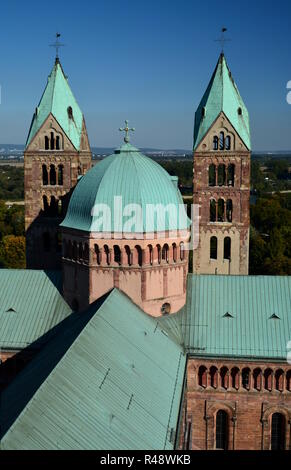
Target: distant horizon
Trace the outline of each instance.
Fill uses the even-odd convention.
[[[139,150],[144,151],[170,152],[171,151],[182,152],[192,154],[193,150],[189,149],[177,148],[168,148],[146,147],[138,147]],[[264,153],[269,154],[267,153],[274,154],[290,154],[291,156],[291,149],[289,150],[251,150],[251,153],[264,154]],[[118,148],[122,143],[122,141],[119,146],[100,146],[90,145],[90,149],[109,150],[111,151]],[[25,144],[16,144],[12,143],[8,144],[4,143],[0,143],[0,156],[1,154],[1,147],[9,146],[14,147],[19,147],[22,149],[20,150],[25,149]]]

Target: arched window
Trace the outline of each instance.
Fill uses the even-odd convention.
[[[213,150],[218,150],[218,137],[216,136],[214,136],[213,141]]]
[[[166,302],[168,303],[164,303],[161,308],[161,311],[162,315],[166,315],[170,314],[171,308],[171,307],[170,303]]]
[[[238,109],[238,115],[241,116],[242,114],[242,109],[240,106]]]
[[[64,258],[68,258],[68,243],[65,239],[63,242],[63,256]]]
[[[222,367],[220,370],[220,375],[221,387],[225,388],[226,390],[228,387],[228,369],[226,367]]]
[[[172,246],[173,258],[173,262],[176,263],[177,261],[177,247],[176,243],[173,243]]]
[[[43,198],[43,208],[44,216],[48,216],[49,212],[49,208],[48,199],[46,195],[44,195]]]
[[[216,416],[216,449],[224,450],[228,450],[228,417],[227,413],[223,410],[218,410]]]
[[[114,245],[113,247],[114,253],[114,262],[120,265],[121,265],[121,251],[119,246],[118,245]]]
[[[282,369],[280,369],[276,371],[275,376],[275,389],[281,392],[283,391],[283,387],[284,373]]]
[[[75,261],[77,261],[78,257],[78,249],[77,242],[75,241],[73,242],[72,253],[72,259]]]
[[[225,145],[224,132],[220,132],[219,141],[219,150],[224,150]]]
[[[43,164],[42,167],[42,181],[43,185],[48,185],[48,173],[47,168],[45,164]]]
[[[212,164],[210,165],[209,166],[209,186],[216,186],[216,165]]]
[[[58,165],[58,185],[63,185],[63,165]]]
[[[231,146],[231,140],[230,136],[227,136],[225,139],[225,150],[230,150]]]
[[[139,266],[142,266],[142,248],[138,245],[135,246],[135,247],[137,254],[137,261]]]
[[[218,169],[218,186],[225,186],[226,184],[226,166],[223,164],[219,164]]]
[[[101,261],[101,252],[99,247],[97,243],[96,245],[95,243],[94,248],[96,263],[98,265],[100,265]]]
[[[46,252],[50,252],[51,246],[50,234],[48,232],[44,232],[43,235],[43,250]]]
[[[217,367],[213,366],[210,369],[209,374],[210,372],[210,383],[211,387],[215,388],[216,389],[218,385],[218,371]]]
[[[69,240],[67,245],[68,249],[68,256],[66,256],[70,259],[72,259],[73,250],[72,249],[72,244],[71,240]]]
[[[217,256],[218,244],[217,238],[216,236],[212,236],[210,239],[210,259],[212,259],[217,260]]]
[[[231,238],[229,237],[225,237],[224,240],[224,259],[229,260],[230,262],[231,258]]]
[[[59,150],[60,148],[60,137],[58,136],[56,136],[56,150]]]
[[[57,252],[61,252],[62,250],[62,236],[60,232],[59,231],[56,235],[56,250]]]
[[[87,264],[89,261],[89,247],[88,243],[85,243],[84,246],[83,258]]]
[[[235,165],[233,164],[229,164],[227,170],[227,182],[228,186],[234,186],[235,169]]]
[[[108,245],[104,245],[104,251],[106,260],[106,264],[109,265],[110,265],[110,253]]]
[[[266,369],[264,373],[264,386],[265,390],[271,391],[272,389],[272,373],[273,373],[271,369]]]
[[[161,262],[161,247],[158,243],[157,248],[158,263],[159,265]]]
[[[223,199],[219,199],[218,201],[217,214],[217,218],[218,222],[223,222],[224,220],[224,215],[225,203]]]
[[[55,197],[56,196],[51,196],[50,206],[49,208],[50,216],[54,217],[55,216],[58,214],[58,202]]]
[[[125,251],[127,256],[127,263],[130,267],[132,264],[132,253],[130,248],[127,244],[125,247]]]
[[[200,366],[198,372],[198,385],[203,387],[206,388],[207,384],[207,368],[204,366]]]
[[[231,385],[234,389],[238,390],[239,386],[239,369],[236,367],[235,367],[231,369]]]
[[[272,415],[271,430],[271,450],[285,450],[285,427],[286,429],[285,419],[284,415],[280,413],[275,413]]]
[[[262,372],[260,368],[256,368],[253,372],[254,384],[254,388],[259,391],[262,389]]]
[[[180,245],[180,259],[182,262],[185,258],[185,246],[183,242],[181,242]]]
[[[45,136],[45,150],[49,150],[49,137],[47,136]]]
[[[166,245],[163,245],[162,252],[162,260],[166,261],[168,264],[169,260],[169,248],[168,244],[164,244]]]
[[[216,201],[213,199],[211,199],[210,202],[210,222],[215,222],[216,220]]]
[[[56,172],[55,167],[54,165],[50,165],[50,180],[49,184],[52,185],[56,185]]]
[[[73,119],[73,111],[71,106],[70,105],[67,109],[67,111],[69,119]]]
[[[153,249],[152,245],[150,245],[148,246],[149,254],[149,264],[152,265],[153,263]]]
[[[242,387],[247,390],[249,390],[250,386],[250,369],[248,368],[244,368],[242,371]]]
[[[78,254],[78,258],[79,260],[83,260],[83,246],[81,242],[79,243]]]
[[[232,217],[233,207],[232,200],[230,199],[228,199],[226,203],[226,218],[227,222],[232,222]]]
[[[60,216],[64,213],[63,212],[62,202],[61,198],[58,202],[57,206],[58,206],[57,212],[59,217]]]
[[[55,133],[51,132],[50,139],[50,149],[53,150],[55,149],[55,141],[54,134]]]

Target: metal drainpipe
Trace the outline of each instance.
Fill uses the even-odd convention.
[[[204,417],[206,424],[206,428],[205,445],[205,450],[208,450],[208,422],[210,418],[211,417],[207,415],[207,400],[205,400],[205,408]]]
[[[232,450],[235,450],[235,433],[236,429],[237,415],[237,402],[235,402],[235,407],[234,414],[232,419],[233,423],[233,441]]]

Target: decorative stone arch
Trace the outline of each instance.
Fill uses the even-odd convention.
[[[234,431],[236,420],[236,411],[234,406],[229,403],[220,401],[215,401],[208,407],[207,407],[205,419],[206,419],[208,423],[207,430],[207,435],[208,449],[216,449],[216,419],[218,411],[222,410],[227,413],[228,419],[228,449],[233,449],[234,445]]]
[[[291,409],[283,405],[278,404],[272,405],[267,407],[263,412],[261,420],[262,426],[262,432],[263,450],[271,450],[271,442],[272,420],[272,415],[276,413],[282,414],[285,419],[285,449],[290,449],[291,443],[290,437],[291,431]]]
[[[204,364],[200,364],[197,371],[198,386],[201,387],[205,388],[207,387],[208,375],[208,368]]]

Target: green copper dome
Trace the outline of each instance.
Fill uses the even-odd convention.
[[[177,186],[177,181],[166,172],[158,163],[143,155],[134,147],[127,142],[113,154],[107,157],[95,166],[80,179],[72,195],[66,216],[60,226],[90,232],[124,232],[141,233],[171,230],[183,230],[190,226],[190,222],[185,211],[182,198]],[[99,222],[103,216],[104,223]],[[134,216],[135,224],[131,223]]]

